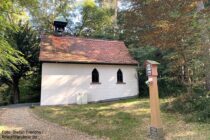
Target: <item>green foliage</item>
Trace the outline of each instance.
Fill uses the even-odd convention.
[[[40,102],[40,97],[41,89],[40,91],[41,83],[41,77],[36,75],[37,74],[33,74],[33,75],[28,76],[24,79],[21,79],[20,82],[20,103],[35,102]]]
[[[182,92],[186,92],[186,87],[180,83],[176,80],[172,78],[170,78],[166,76],[162,77],[159,77],[158,80],[159,92],[159,96],[162,98],[171,97],[173,97],[171,96],[176,97],[180,95],[184,93]]]
[[[9,43],[4,39],[0,37],[0,76],[3,76],[7,78],[7,79],[11,79],[11,71],[7,68],[9,67],[13,69],[13,71],[17,71],[17,67],[16,69],[15,65],[22,64],[27,64],[27,63],[23,57],[22,53],[12,48],[11,47]]]
[[[75,34],[79,36],[91,37],[100,38],[114,38],[113,27],[112,14],[109,9],[104,8],[97,6],[95,2],[92,0],[87,0],[82,4],[81,13],[82,18],[81,22],[78,22],[76,26],[76,32]]]
[[[146,86],[145,82],[147,79],[146,73],[144,65],[144,61],[148,59],[153,59],[154,61],[157,57],[156,56],[156,52],[159,50],[156,48],[147,46],[143,47],[133,46],[136,44],[131,44],[130,46],[129,44],[129,48],[128,46],[130,52],[134,57],[140,64],[139,69],[138,67],[139,83],[139,90],[140,96],[149,96],[147,84]]]
[[[17,31],[6,29],[8,30],[7,34],[5,34],[6,41],[10,43],[9,44],[12,51],[13,50],[18,51],[21,56],[21,58],[18,58],[14,53],[12,57],[14,57],[18,60],[17,61],[15,64],[14,61],[9,61],[14,65],[7,65],[6,69],[10,72],[10,76],[11,78],[8,78],[2,75],[3,81],[9,85],[12,83],[13,83],[12,78],[25,76],[29,70],[31,70],[36,69],[36,68],[38,65],[38,53],[39,47],[38,49],[39,41],[39,37],[38,39],[36,32],[26,23],[27,24],[22,24],[21,22],[16,26],[18,26]],[[5,51],[8,51],[9,47],[8,49]]]
[[[17,50],[22,53],[24,58],[29,64],[30,70],[35,68],[32,67],[37,67],[39,63],[38,57],[39,51],[39,44],[40,40],[38,36],[38,33],[30,26],[28,22],[24,23],[20,21],[16,26],[18,26],[16,31],[8,29],[8,33],[6,34],[7,38],[7,40],[13,48]],[[28,67],[27,65],[26,67]]]
[[[20,59],[16,54],[12,54],[12,57],[16,57],[17,61],[10,61],[10,63],[6,62],[5,63],[5,70],[8,71],[8,76],[5,74],[0,75],[0,82],[6,84],[10,87],[10,92],[12,99],[13,97],[13,102],[18,102],[19,98],[19,82],[21,78],[25,78],[31,75],[35,75],[39,77],[40,76],[39,69],[38,53],[39,51],[39,39],[35,30],[30,27],[28,23],[22,24],[24,23],[20,22],[19,23],[16,28],[18,30],[13,30],[9,28],[6,30],[8,31],[4,36],[10,47],[4,52],[8,52],[9,49],[17,51],[21,57]],[[9,64],[11,63],[12,65]]]
[[[7,79],[11,79],[11,71],[7,68],[9,67],[13,69],[13,71],[17,71],[17,69],[15,65],[23,64],[27,64],[27,63],[23,57],[23,54],[19,51],[11,47],[10,41],[6,38],[6,34],[8,33],[8,29],[13,31],[14,32],[18,31],[14,24],[17,19],[19,19],[20,18],[16,15],[21,15],[22,9],[22,8],[17,6],[21,6],[20,5],[24,7],[29,6],[29,3],[32,3],[36,0],[31,1],[28,3],[27,4],[20,0],[15,1],[9,0],[3,0],[5,1],[1,1],[0,10],[0,76],[3,76],[7,78]]]
[[[9,104],[10,102],[11,97],[10,99],[9,89],[7,85],[4,84],[0,86],[0,106]]]
[[[152,59],[161,63],[158,68],[159,72],[158,83],[160,96],[176,95],[183,94],[171,103],[165,105],[165,109],[169,111],[182,113],[186,115],[187,120],[209,122],[209,106],[210,101],[204,89],[209,90],[206,85],[210,86],[210,76],[209,72],[210,66],[209,59],[210,61],[209,46],[209,28],[210,22],[209,11],[210,11],[209,7],[198,10],[200,5],[202,8],[202,1],[189,1],[185,0],[181,1],[159,0],[160,1],[152,0],[148,1],[130,0],[126,1],[131,3],[129,8],[121,13],[121,27],[124,33],[120,36],[126,40],[128,45],[130,45],[130,49],[133,54],[141,64],[147,59]],[[144,80],[140,82],[140,86],[145,85],[144,82],[146,80],[145,73],[141,67],[139,70],[140,78]],[[146,91],[144,86],[140,91]],[[144,47],[146,46],[151,48]]]
[[[127,44],[132,44],[133,47],[139,47],[150,46],[157,47],[161,51],[162,59],[158,59],[151,56],[154,54],[148,55],[150,59],[159,60],[160,64],[161,62],[160,69],[161,77],[165,80],[173,79],[176,83],[180,83],[187,87],[189,93],[191,92],[193,87],[198,86],[203,86],[205,82],[210,81],[209,66],[209,40],[209,29],[208,31],[209,23],[209,7],[206,7],[206,9],[198,11],[198,1],[187,1],[185,0],[181,1],[159,0],[160,1],[152,0],[148,1],[130,0],[125,0],[130,5],[128,9],[121,12],[120,17],[120,26],[123,31],[123,35],[120,36],[127,41]],[[145,57],[139,61],[142,62],[141,60],[145,60]]]
[[[170,76],[170,71],[168,71],[169,67],[167,62],[168,60],[164,57],[165,53],[170,53],[161,50],[155,47],[147,46],[143,47],[133,46],[136,44],[131,44],[129,47],[129,49],[131,53],[135,58],[135,59],[139,61],[140,65],[139,69],[138,67],[139,79],[139,88],[140,86],[139,93],[140,91],[140,96],[149,96],[147,84],[146,86],[145,81],[148,80],[148,76],[147,78],[146,73],[144,63],[145,60],[155,60],[162,63],[158,66],[159,77],[158,75],[159,94],[161,98],[162,97],[175,96],[179,95],[185,91],[186,91],[186,88],[175,78]]]
[[[20,103],[35,102],[40,102],[40,92],[41,82],[40,76],[36,74],[31,74],[33,75],[29,75],[26,77],[21,79],[20,82]],[[0,86],[0,106],[3,105],[7,105],[11,103],[11,95],[12,89],[8,86],[4,84]]]
[[[210,123],[210,97],[204,90],[200,89],[195,89],[196,91],[196,93],[190,94],[185,94],[179,97],[173,101],[165,104],[165,105],[162,106],[162,109],[165,111],[173,113],[176,112],[183,114],[185,114],[186,118],[185,116],[186,121],[192,121],[205,122]]]

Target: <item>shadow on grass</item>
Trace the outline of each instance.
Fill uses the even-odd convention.
[[[140,139],[147,139],[148,129],[150,122],[150,116],[149,99],[130,99],[128,100],[118,101],[116,102],[102,103],[83,105],[56,106],[44,107],[36,107],[33,111],[40,116],[48,120],[59,124],[65,126],[71,127],[76,129],[87,133],[91,135],[97,135],[101,137],[104,136],[114,140],[125,139],[133,140]],[[170,113],[162,112],[161,115],[167,139],[188,139],[193,137],[198,138],[200,131],[205,132],[206,130],[210,130],[210,125],[188,124],[183,120],[183,116],[179,114],[175,113]],[[210,137],[207,133],[200,138]],[[160,101],[162,103],[168,102],[165,99]]]

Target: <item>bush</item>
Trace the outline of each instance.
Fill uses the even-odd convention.
[[[158,74],[159,96],[162,97],[177,96],[184,92],[186,92],[186,88],[179,82],[178,77],[173,74],[177,72],[171,71],[170,71],[168,67],[171,62],[172,61],[168,61],[164,56],[167,52],[164,51],[164,52],[156,47],[148,46],[141,47],[137,46],[135,46],[135,43],[129,45],[129,50],[130,52],[133,56],[139,63],[140,64],[138,68],[139,79],[138,84],[139,82],[139,96],[142,97],[147,97],[149,96],[149,92],[148,87],[144,82],[148,80],[148,76],[146,76],[146,70],[144,64],[145,60],[154,60],[161,63],[162,64],[158,65]]]
[[[163,98],[168,97],[174,96],[172,97],[178,96],[184,92],[186,92],[186,88],[180,83],[179,84],[176,80],[168,78],[169,77],[158,77],[158,83],[159,93],[159,97]],[[149,80],[148,79],[148,77],[146,75],[145,70],[141,72],[142,74],[139,78],[139,89],[140,97],[148,97],[149,95],[149,87],[145,84],[145,81]]]
[[[189,94],[185,94],[179,97],[173,101],[169,103],[164,104],[162,107],[163,110],[167,112],[177,112],[185,115],[186,116],[185,119],[187,121],[191,121],[206,122],[210,123],[210,100],[209,93],[203,92],[204,93],[199,93],[199,92],[197,93]]]
[[[0,106],[6,105],[11,103],[10,102],[11,97],[9,93],[10,93],[10,92],[9,88],[5,85],[1,85],[3,86],[0,86]]]
[[[165,77],[159,78],[158,76],[158,83],[159,91],[159,95],[161,98],[164,97],[168,97],[172,96],[174,97],[178,96],[184,92],[186,92],[186,88],[183,86],[184,85],[171,78]]]
[[[40,82],[41,84],[40,80],[41,82],[40,76],[34,77],[36,76],[30,76],[32,77],[27,77],[27,79],[21,79],[20,84],[20,103],[35,102],[40,102],[40,93],[41,87]]]

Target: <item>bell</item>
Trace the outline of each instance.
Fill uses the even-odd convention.
[[[53,23],[54,27],[54,31],[55,35],[62,36],[64,32],[65,28],[67,24],[67,20],[61,15],[57,17],[56,17],[54,21],[54,25]]]

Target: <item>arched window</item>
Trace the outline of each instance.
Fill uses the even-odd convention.
[[[99,83],[99,74],[97,70],[98,69],[94,69],[92,72],[92,83]]]
[[[119,69],[117,72],[117,83],[123,83],[123,74],[121,70]]]

